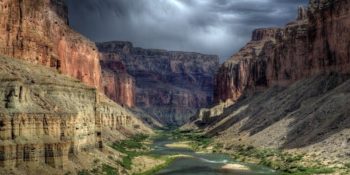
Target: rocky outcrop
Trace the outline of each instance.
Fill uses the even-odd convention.
[[[276,36],[279,30],[280,29],[274,28],[270,28],[266,29],[258,29],[253,32],[252,39],[248,44],[237,53],[229,60],[224,63],[219,70],[216,76],[215,93],[215,101],[217,102],[229,100],[236,101],[245,93],[266,89],[268,85],[267,74],[267,54],[271,53],[276,42]]]
[[[253,32],[252,41],[250,42],[221,67],[217,76],[215,96],[217,102],[230,99],[235,101],[242,97],[242,94],[249,94],[249,92],[255,92],[277,85],[286,86],[298,80],[312,76],[321,73],[328,72],[349,73],[350,61],[349,32],[345,32],[350,28],[350,13],[348,7],[350,1],[320,1],[312,0],[307,11],[301,7],[298,12],[298,20],[290,23],[285,28],[277,28],[259,29]]]
[[[120,56],[116,53],[101,53],[101,65],[103,69],[102,72],[103,88],[106,95],[113,100],[118,103],[124,106],[131,108],[135,106],[135,89],[136,91],[135,81],[133,77],[127,73],[126,67],[124,65]]]
[[[116,132],[122,131],[127,134],[140,133],[151,133],[150,129],[146,127],[129,112],[100,94],[95,89],[84,85],[78,81],[59,74],[54,70],[38,66],[34,66],[16,59],[0,57],[0,163],[1,167],[14,167],[26,162],[35,162],[45,164],[58,168],[64,168],[70,159],[84,151],[103,148],[103,143],[102,138],[104,134],[103,131],[108,130]]]
[[[71,76],[80,80],[92,87],[101,89],[101,73],[99,61],[99,54],[94,43],[91,42],[68,27],[67,8],[62,0],[4,0],[0,2],[0,53],[14,58],[18,58],[29,61],[33,63],[52,67],[57,69],[64,74]]]
[[[104,56],[104,60],[112,58],[107,65],[114,64],[113,70],[119,69],[124,65],[128,73],[134,77],[136,81],[136,106],[147,112],[152,116],[166,124],[181,124],[188,121],[189,117],[195,113],[197,109],[207,106],[212,103],[212,98],[214,78],[213,77],[218,66],[218,56],[206,55],[196,53],[176,52],[161,50],[134,48],[130,42],[107,42],[105,43],[98,43],[97,46]],[[110,70],[110,67],[103,66],[103,69]],[[118,63],[120,59],[123,63]]]

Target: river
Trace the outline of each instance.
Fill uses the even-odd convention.
[[[152,153],[156,155],[162,156],[167,155],[186,155],[185,157],[181,157],[177,158],[164,169],[158,172],[157,175],[273,175],[278,174],[273,170],[269,169],[269,168],[257,165],[244,163],[235,161],[229,156],[225,154],[209,153],[197,153],[190,149],[184,148],[171,148],[164,146],[167,144],[176,142],[173,140],[171,140],[171,137],[161,137],[154,140],[153,149]],[[223,170],[222,167],[227,164],[231,164],[242,165],[249,168],[249,170]]]

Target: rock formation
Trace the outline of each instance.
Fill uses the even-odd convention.
[[[349,18],[349,1],[326,1],[312,0],[307,11],[303,7],[299,8],[297,21],[292,22],[283,28],[275,28],[259,29],[253,32],[252,41],[250,42],[221,67],[217,76],[215,96],[216,102],[225,101],[229,99],[235,101],[241,97],[243,93],[251,91],[258,91],[274,85],[288,85],[298,80],[312,76],[320,73],[327,72],[349,73],[350,61],[349,32],[346,31],[350,28]]]
[[[24,162],[35,162],[47,164],[53,167],[60,168],[65,167],[69,159],[73,156],[85,151],[103,147],[102,139],[103,135],[103,130],[121,131],[149,133],[151,131],[146,127],[129,112],[116,104],[110,101],[93,88],[87,87],[78,81],[57,73],[56,71],[40,66],[35,66],[16,59],[0,57],[0,156],[0,165],[3,167],[14,167]]]
[[[189,117],[195,113],[197,109],[207,106],[212,103],[212,98],[214,78],[213,78],[218,66],[218,56],[206,55],[196,53],[176,52],[161,50],[134,48],[130,42],[107,42],[96,44],[103,55],[103,60],[109,60],[106,64],[102,64],[104,70],[111,70],[111,64],[113,72],[118,72],[118,69],[124,69],[124,65],[128,73],[134,77],[136,81],[136,106],[147,112],[165,124],[181,124],[188,121]]]
[[[126,67],[125,67],[119,54],[115,53],[101,53],[101,65],[103,69],[102,71],[103,87],[105,94],[110,98],[116,102],[122,105],[129,107],[135,107],[135,92],[136,88],[135,85],[135,81],[133,77],[127,73]]]
[[[232,145],[252,145],[258,147],[278,148],[304,152],[314,159],[331,161],[344,164],[349,158],[349,139],[350,135],[349,124],[350,53],[350,35],[349,31],[350,25],[350,0],[311,0],[308,9],[299,8],[297,20],[289,23],[284,28],[276,28],[258,29],[253,32],[252,40],[229,60],[222,65],[217,76],[215,92],[215,98],[218,103],[215,107],[201,110],[185,128],[198,128],[210,136],[217,136],[216,140],[224,144],[228,148]]]
[[[29,61],[33,63],[53,67],[59,70],[64,74],[74,77],[82,81],[88,85],[100,89],[101,87],[101,73],[99,61],[99,54],[94,43],[91,42],[68,27],[68,19],[67,8],[62,0],[2,0],[0,3],[0,53],[14,58],[18,58]]]

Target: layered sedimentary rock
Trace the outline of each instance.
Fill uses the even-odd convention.
[[[13,58],[8,58],[0,57],[0,163],[1,167],[14,167],[26,162],[35,162],[45,164],[58,168],[64,168],[70,159],[81,152],[103,147],[102,139],[104,130],[119,131],[124,131],[130,134],[137,132],[147,133],[151,131],[146,127],[129,112],[118,105],[110,101],[100,94],[94,89],[66,76],[62,75],[51,69],[40,66],[35,66]]]
[[[29,61],[33,63],[53,67],[59,70],[64,74],[71,76],[80,80],[92,87],[101,88],[101,73],[99,61],[99,54],[94,43],[91,42],[68,27],[67,9],[63,0],[2,0],[0,3],[0,53],[14,58],[18,58]]]
[[[84,158],[85,151],[89,151],[90,159],[94,155],[104,155],[99,150],[107,143],[103,141],[115,141],[137,133],[151,133],[151,130],[140,121],[132,113],[110,100],[102,94],[101,73],[99,53],[94,43],[86,39],[72,30],[68,27],[67,10],[63,0],[1,0],[0,5],[0,167],[2,172],[8,172],[16,174],[21,174],[32,169],[46,169],[48,164],[53,169],[57,172],[62,171],[54,168],[70,168],[69,170],[78,171],[82,168],[79,160]],[[26,166],[23,172],[14,172],[22,165]]]
[[[107,96],[116,102],[124,106],[131,107],[135,107],[135,89],[136,91],[135,81],[133,77],[127,73],[126,67],[125,67],[119,54],[115,53],[101,53],[101,67],[103,68],[102,72],[103,86],[104,91]]]
[[[185,128],[198,128],[210,136],[217,136],[216,140],[224,144],[226,149],[230,149],[232,145],[251,145],[259,147],[277,148],[303,152],[311,157],[326,162],[326,164],[345,164],[349,158],[349,144],[350,132],[349,128],[350,64],[350,35],[348,31],[350,27],[350,0],[311,0],[308,9],[300,8],[297,20],[287,24],[285,28],[278,28],[258,29],[253,32],[252,40],[229,60],[222,65],[217,76],[216,98],[218,105],[212,108],[201,110]]]
[[[181,124],[189,119],[189,117],[195,113],[197,109],[208,106],[213,100],[212,94],[213,92],[214,75],[218,66],[218,56],[206,55],[196,53],[176,52],[161,50],[134,48],[130,42],[108,42],[106,43],[98,43],[97,46],[104,56],[103,60],[110,59],[112,56],[114,61],[108,61],[112,64],[120,60],[123,62],[118,65],[124,65],[128,73],[134,77],[136,81],[136,106],[142,109],[161,121],[166,124]],[[103,66],[103,69],[111,69],[107,66]]]
[[[349,73],[350,61],[349,32],[347,32],[350,27],[350,22],[349,1],[323,1],[311,0],[308,10],[300,7],[297,20],[290,23],[285,28],[275,28],[259,29],[253,32],[252,40],[220,68],[217,78],[215,97],[217,102],[221,101],[225,101],[229,99],[235,101],[247,92],[254,92],[276,85],[288,85],[298,80],[312,76],[320,73],[327,72]]]

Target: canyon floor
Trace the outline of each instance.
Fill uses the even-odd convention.
[[[131,174],[144,175],[162,174],[171,175],[191,175],[199,173],[209,175],[252,175],[263,174],[270,175],[274,174],[279,175],[286,175],[290,174],[299,175],[328,174],[346,174],[350,173],[350,167],[332,164],[327,164],[301,152],[269,148],[256,147],[245,145],[238,145],[229,147],[226,145],[222,144],[222,140],[208,137],[197,131],[179,130],[156,131],[157,134],[150,137],[140,135],[129,140],[114,143],[111,147],[125,154],[127,158],[131,158],[129,169]],[[123,158],[124,166],[127,166],[127,161]]]

